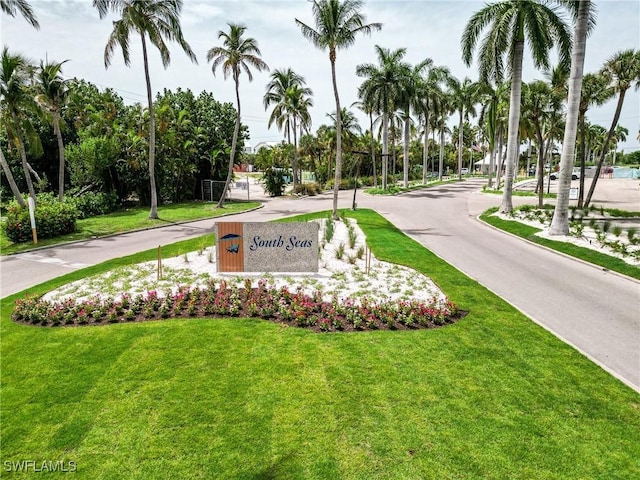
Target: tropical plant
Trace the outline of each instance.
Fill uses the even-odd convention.
[[[116,46],[120,46],[126,66],[130,66],[130,56],[129,41],[132,34],[139,34],[142,44],[143,60],[146,84],[149,118],[149,148],[148,161],[151,201],[149,218],[154,219],[158,218],[157,207],[158,201],[157,194],[155,168],[155,119],[150,78],[147,48],[147,38],[159,50],[163,66],[167,68],[170,63],[170,53],[165,40],[177,42],[192,62],[198,63],[196,57],[183,36],[180,21],[180,15],[182,7],[182,0],[93,0],[93,6],[97,8],[101,19],[105,18],[109,12],[115,13],[120,18],[113,22],[113,29],[107,41],[104,53],[105,68],[109,67]]]
[[[459,112],[458,139],[458,178],[462,180],[462,160],[464,144],[464,133],[463,122],[471,115],[475,116],[475,106],[479,95],[478,84],[467,77],[462,82],[454,77],[450,76],[448,80],[448,85],[450,92],[450,97],[452,101],[452,106]]]
[[[240,73],[244,70],[250,82],[254,79],[250,67],[254,68],[259,71],[269,70],[268,66],[260,57],[261,53],[256,40],[250,37],[244,39],[243,35],[246,30],[246,26],[235,24],[228,24],[230,32],[218,31],[218,39],[223,39],[223,46],[212,47],[207,53],[207,61],[212,61],[212,71],[214,75],[218,66],[222,68],[224,78],[227,79],[230,73],[234,81],[235,88],[237,113],[229,160],[227,176],[223,192],[227,191],[232,178],[234,161],[240,127],[241,111],[239,88]],[[222,208],[225,197],[224,192],[218,201],[217,208]]]
[[[369,64],[361,64],[356,67],[356,74],[365,79],[359,88],[358,94],[363,103],[371,106],[375,111],[382,113],[382,189],[387,190],[389,146],[389,118],[395,109],[395,103],[398,97],[398,90],[403,69],[409,67],[402,60],[407,50],[403,48],[392,51],[377,45],[375,47],[379,65]]]
[[[279,130],[284,128],[287,141],[291,144],[291,134],[293,130],[294,142],[294,155],[292,163],[293,182],[294,190],[297,186],[299,177],[298,173],[297,142],[297,127],[308,129],[311,122],[309,110],[313,103],[310,97],[312,93],[311,89],[304,86],[306,83],[304,78],[289,68],[276,70],[270,75],[271,80],[267,85],[267,91],[263,98],[265,111],[271,104],[275,104],[268,122],[269,127],[275,122]]]
[[[586,46],[586,39],[589,32],[595,25],[595,14],[593,5],[590,0],[583,0],[579,2],[567,2],[575,14],[575,20],[574,41],[571,62],[571,71],[568,91],[566,123],[563,142],[563,146],[560,163],[560,176],[556,204],[552,221],[549,231],[549,235],[567,235],[569,231],[569,217],[568,213],[570,188],[574,163],[578,122],[580,114],[581,94]]]
[[[342,166],[342,151],[341,138],[342,134],[341,109],[337,83],[335,66],[337,50],[347,48],[354,44],[357,34],[370,34],[375,30],[380,30],[382,25],[378,23],[365,24],[365,16],[361,11],[363,3],[359,0],[314,0],[312,10],[313,17],[315,25],[315,29],[302,22],[296,18],[296,23],[301,29],[303,36],[309,40],[312,44],[323,51],[328,50],[331,67],[332,81],[336,107],[337,120],[336,151],[336,159],[332,215],[337,218],[338,197]]]
[[[615,133],[627,90],[635,84],[635,88],[640,87],[640,50],[631,49],[618,52],[608,59],[603,68],[602,72],[609,80],[612,87],[618,94],[618,99],[613,119],[602,148],[596,168],[595,176],[591,184],[584,203],[584,207],[588,207],[594,192],[602,166],[604,162],[609,144]]]
[[[21,55],[11,54],[6,46],[2,50],[0,77],[0,99],[2,107],[2,120],[11,143],[16,147],[20,155],[23,170],[29,194],[35,201],[36,195],[31,176],[34,171],[28,163],[26,152],[25,141],[28,141],[32,153],[41,153],[40,141],[27,115],[27,111],[38,111],[37,106],[31,94],[27,89],[29,61]],[[21,207],[26,205],[14,181],[11,189]],[[3,169],[10,184],[13,178],[3,154],[2,159]]]
[[[16,13],[20,13],[25,19],[30,24],[37,29],[41,28],[31,6],[26,0],[0,0],[0,10],[12,17],[15,17]]]
[[[69,60],[59,62],[47,63],[45,64],[41,61],[37,76],[36,90],[38,93],[36,100],[50,115],[58,146],[59,169],[58,178],[58,198],[61,203],[64,198],[65,158],[65,148],[62,136],[61,127],[61,111],[68,98],[70,80],[63,79],[62,74],[62,65]]]
[[[473,15],[465,27],[462,37],[462,59],[468,67],[471,63],[474,51],[481,33],[489,26],[489,30],[482,41],[479,54],[479,65],[480,81],[487,82],[488,80],[503,81],[504,57],[507,57],[511,81],[511,89],[507,149],[507,160],[505,184],[500,212],[508,212],[512,211],[512,189],[515,167],[518,156],[518,128],[519,122],[522,79],[522,66],[524,54],[525,41],[529,43],[535,67],[549,68],[549,50],[555,45],[559,45],[559,55],[562,64],[568,64],[571,47],[571,34],[558,9],[536,0],[507,0],[487,5]]]

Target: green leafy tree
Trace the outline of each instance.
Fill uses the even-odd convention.
[[[109,66],[116,46],[120,46],[123,54],[125,65],[130,66],[130,53],[129,48],[130,38],[134,33],[140,36],[142,47],[149,114],[149,150],[148,159],[151,205],[149,217],[153,219],[158,218],[157,207],[158,201],[155,174],[155,117],[154,113],[147,47],[147,38],[160,52],[162,63],[165,68],[170,64],[170,53],[165,40],[176,41],[191,60],[197,64],[196,57],[183,36],[180,21],[180,14],[182,7],[182,0],[93,0],[93,6],[98,9],[101,20],[111,11],[121,18],[113,22],[113,30],[108,39],[104,54],[105,69]]]
[[[613,89],[618,95],[618,99],[615,112],[603,146],[600,155],[596,168],[595,176],[591,184],[585,200],[584,206],[588,207],[591,201],[607,152],[608,147],[615,134],[615,130],[619,120],[626,93],[633,85],[636,88],[640,87],[640,50],[631,49],[618,52],[607,60],[602,70],[603,75],[605,75]]]
[[[566,121],[560,165],[560,175],[556,205],[549,231],[549,235],[567,235],[569,231],[569,196],[576,149],[576,142],[580,112],[582,82],[587,36],[589,32],[595,25],[595,14],[592,0],[566,1],[575,14],[574,42],[571,63],[571,71],[568,92]]]
[[[41,61],[37,76],[36,90],[39,94],[35,97],[38,102],[50,115],[51,120],[56,138],[58,147],[59,168],[58,175],[58,198],[61,203],[64,198],[65,166],[65,148],[61,128],[61,111],[65,104],[68,98],[70,81],[62,78],[62,66],[67,60],[61,62],[54,62],[45,64]]]
[[[395,107],[399,94],[399,87],[404,69],[408,68],[407,63],[401,62],[407,50],[403,48],[392,51],[376,45],[375,49],[378,59],[378,65],[370,64],[361,64],[356,67],[356,74],[365,79],[358,89],[358,95],[364,104],[370,105],[375,111],[382,113],[382,188],[386,190],[387,186],[389,147],[389,121]]]
[[[337,49],[345,49],[353,45],[358,34],[370,34],[376,30],[380,30],[382,25],[378,23],[365,24],[365,16],[361,11],[363,3],[359,0],[314,0],[312,10],[315,25],[315,29],[296,19],[296,23],[301,29],[303,36],[309,40],[316,47],[324,51],[328,50],[330,63],[333,88],[336,106],[335,110],[337,114],[336,157],[333,203],[333,218],[338,219],[337,208],[342,166],[342,155],[341,134],[342,124],[340,116],[342,110],[338,91],[335,67]]]
[[[229,160],[228,171],[224,189],[225,194],[232,179],[234,160],[240,128],[241,112],[239,89],[239,82],[240,74],[244,70],[250,82],[254,79],[250,67],[254,68],[259,71],[269,70],[268,66],[260,57],[261,53],[256,40],[250,37],[244,39],[243,35],[246,30],[245,26],[234,24],[228,24],[230,32],[219,31],[218,38],[223,40],[223,47],[212,47],[207,54],[207,61],[212,61],[212,71],[214,75],[218,66],[222,65],[223,76],[226,80],[230,73],[234,81],[235,87],[237,113]],[[216,208],[222,208],[226,196],[222,194]]]
[[[37,106],[27,86],[29,79],[27,67],[29,63],[27,59],[21,55],[11,54],[6,46],[2,50],[0,77],[0,99],[2,106],[2,119],[10,140],[16,147],[19,153],[29,194],[35,201],[36,195],[31,176],[33,170],[28,163],[25,144],[27,138],[33,151],[40,153],[41,149],[40,141],[26,113],[37,110]],[[18,190],[3,154],[2,166],[13,193],[20,205],[24,207],[26,204]]]
[[[511,99],[510,97],[506,174],[504,190],[500,212],[509,212],[513,209],[512,190],[515,167],[517,163],[519,150],[518,133],[521,104],[522,68],[525,44],[528,43],[536,68],[549,68],[549,49],[558,44],[561,63],[568,64],[571,47],[571,34],[558,9],[536,0],[508,0],[489,4],[474,14],[466,25],[462,37],[462,58],[467,66],[471,65],[474,50],[483,31],[489,28],[481,44],[479,55],[479,66],[480,80],[484,82],[491,80],[502,82],[506,56],[511,78]]]

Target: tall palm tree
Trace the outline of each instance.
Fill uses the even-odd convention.
[[[393,51],[376,45],[375,47],[378,59],[378,65],[368,64],[361,64],[356,67],[356,75],[366,78],[358,90],[358,95],[364,103],[371,104],[374,109],[382,114],[382,187],[385,191],[387,186],[389,139],[389,118],[395,108],[395,102],[398,96],[399,85],[401,80],[402,70],[407,65],[401,61],[407,50],[402,48]]]
[[[93,6],[98,10],[101,20],[111,11],[121,18],[113,22],[113,30],[108,38],[104,53],[105,69],[109,66],[116,46],[120,46],[126,66],[130,66],[130,45],[129,41],[132,34],[139,34],[142,45],[143,58],[149,115],[149,154],[148,163],[150,180],[151,202],[149,218],[153,219],[158,218],[157,207],[157,193],[155,177],[155,120],[147,50],[147,38],[159,50],[163,66],[167,68],[170,63],[170,53],[165,40],[177,42],[192,62],[197,63],[196,57],[183,36],[180,21],[180,15],[182,7],[182,0],[93,0]]]
[[[337,207],[342,165],[341,130],[341,109],[336,77],[335,64],[338,49],[344,49],[354,44],[357,34],[370,34],[375,30],[380,30],[382,25],[378,23],[365,24],[365,16],[361,11],[363,3],[359,0],[314,0],[312,10],[315,25],[315,29],[297,19],[296,23],[301,29],[303,36],[309,40],[315,46],[323,51],[328,50],[331,67],[332,79],[337,114],[336,159],[333,204],[333,217],[338,220]]]
[[[310,117],[308,109],[313,105],[311,98],[312,92],[306,85],[305,79],[289,68],[286,69],[276,69],[270,76],[270,81],[267,85],[267,91],[263,98],[265,111],[271,104],[275,104],[268,122],[269,128],[274,122],[280,130],[284,128],[287,141],[291,144],[291,133],[293,127],[294,139],[296,145],[297,134],[295,127],[300,119],[301,126],[310,124]],[[297,146],[294,150],[294,158],[292,167],[294,190],[298,180],[297,167]]]
[[[511,90],[507,150],[507,165],[504,191],[500,211],[509,212],[513,209],[512,196],[513,175],[519,152],[518,135],[522,78],[522,69],[525,41],[529,44],[536,68],[548,68],[549,64],[548,52],[554,45],[558,44],[561,63],[567,65],[571,48],[571,35],[568,27],[557,9],[535,0],[507,0],[487,5],[472,16],[465,28],[462,38],[462,58],[467,66],[471,65],[474,50],[480,35],[485,28],[490,27],[482,42],[479,54],[479,72],[481,81],[493,80],[502,81],[504,68],[504,56],[508,57],[508,63],[511,74]]]
[[[582,0],[578,2],[567,2],[575,14],[574,42],[571,63],[571,70],[568,90],[566,123],[560,165],[560,176],[556,204],[551,224],[549,230],[549,235],[567,235],[569,231],[569,197],[575,154],[575,148],[580,110],[580,105],[587,34],[595,25],[595,13],[591,0]]]
[[[615,133],[615,129],[619,119],[627,90],[635,84],[636,88],[640,87],[640,50],[631,49],[618,52],[608,59],[603,68],[603,74],[609,79],[614,91],[618,93],[618,100],[613,119],[602,149],[596,169],[595,176],[591,184],[585,200],[584,206],[588,207],[595,189],[602,166],[604,162],[609,144]]]
[[[313,102],[309,95],[311,94],[311,89],[300,86],[293,86],[286,90],[286,109],[292,119],[293,143],[294,147],[292,169],[294,190],[298,182],[298,131],[308,130],[311,124],[311,117],[308,109],[313,106]]]
[[[51,116],[54,132],[57,138],[59,161],[58,196],[59,201],[62,203],[64,196],[65,161],[64,146],[60,125],[61,119],[61,110],[65,103],[69,95],[69,86],[70,80],[63,79],[61,73],[62,66],[66,61],[43,64],[42,60],[37,75],[36,91],[39,92],[36,98],[38,102]]]
[[[236,152],[241,116],[241,110],[239,90],[239,82],[241,71],[245,72],[250,82],[254,79],[250,67],[254,68],[259,71],[269,70],[268,66],[260,57],[261,53],[256,40],[250,37],[242,37],[246,30],[246,26],[235,24],[228,24],[230,32],[218,31],[218,39],[223,39],[223,46],[212,47],[207,53],[207,61],[212,61],[212,71],[214,75],[218,66],[221,66],[225,80],[231,73],[235,86],[237,113],[232,142],[227,176],[223,192],[216,208],[222,208],[227,190],[231,181],[233,173],[234,157]]]
[[[423,72],[433,64],[432,60],[428,58],[412,67],[408,64],[401,71],[401,82],[399,86],[398,96],[396,100],[398,105],[403,111],[403,120],[404,124],[403,139],[403,184],[406,189],[408,187],[409,173],[409,152],[410,136],[411,110],[422,112],[422,104],[420,100],[422,76]]]
[[[373,134],[373,115],[375,111],[374,106],[372,102],[356,101],[350,106],[359,108],[362,111],[369,116],[370,126],[369,133],[370,131],[370,150],[372,166],[373,180],[374,186],[376,189],[378,185],[377,176],[376,166],[375,147],[375,138]]]
[[[2,104],[2,119],[7,131],[8,137],[16,147],[20,155],[23,170],[29,194],[35,201],[36,195],[31,176],[32,169],[27,161],[25,142],[28,137],[30,145],[39,145],[39,141],[31,123],[25,118],[25,112],[38,110],[32,95],[27,91],[28,77],[27,67],[30,63],[24,56],[11,54],[5,45],[0,62],[0,100]],[[26,204],[13,180],[12,184],[13,177],[3,156],[2,165],[15,197],[23,208]]]
[[[40,27],[32,8],[26,0],[0,0],[0,10],[13,18],[18,12],[24,17],[27,22],[37,29],[41,28]]]
[[[426,184],[427,179],[428,145],[429,127],[431,122],[430,117],[434,98],[443,93],[441,87],[449,74],[448,68],[444,67],[435,67],[429,64],[427,71],[418,84],[418,93],[415,108],[422,116],[424,131],[423,160],[422,183]]]
[[[477,102],[479,94],[478,84],[467,77],[461,81],[454,77],[449,77],[448,85],[450,90],[453,105],[459,114],[458,137],[458,178],[462,179],[462,173],[463,139],[463,122],[471,115],[475,116],[475,105]]]

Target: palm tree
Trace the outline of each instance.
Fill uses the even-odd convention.
[[[335,66],[337,50],[346,48],[354,44],[357,33],[370,34],[375,30],[380,30],[382,25],[378,23],[365,24],[365,16],[361,11],[363,3],[359,0],[314,0],[312,10],[316,29],[311,27],[296,18],[296,23],[301,29],[303,36],[309,40],[315,46],[324,51],[328,49],[337,114],[336,159],[333,205],[333,217],[338,220],[337,207],[342,165],[341,132],[341,109],[337,84]]]
[[[370,137],[370,150],[372,166],[373,180],[374,186],[376,189],[378,185],[377,180],[376,162],[375,151],[375,139],[373,133],[373,122],[374,106],[372,103],[368,103],[361,101],[356,101],[350,106],[359,108],[362,111],[369,116],[370,124],[370,131],[369,129]]]
[[[612,139],[619,119],[627,90],[634,84],[637,89],[640,85],[640,50],[629,49],[624,51],[617,52],[606,62],[603,68],[603,74],[609,79],[614,91],[618,93],[618,100],[613,119],[602,149],[596,169],[595,176],[591,184],[585,200],[584,206],[588,207],[595,189],[600,172],[606,156],[608,146]]]
[[[356,74],[366,79],[358,89],[358,95],[365,104],[370,104],[374,110],[382,114],[382,187],[385,191],[387,187],[389,132],[389,118],[395,108],[395,101],[397,97],[402,71],[405,65],[402,61],[407,49],[401,48],[394,51],[375,45],[379,66],[371,64],[361,64],[356,67]]]
[[[297,165],[297,138],[296,125],[300,119],[300,126],[310,126],[309,107],[314,106],[310,97],[312,93],[311,89],[304,86],[306,83],[304,78],[289,68],[276,70],[270,76],[271,80],[267,85],[267,91],[263,98],[265,111],[271,104],[275,105],[270,116],[268,124],[269,128],[274,122],[279,129],[285,129],[287,139],[290,144],[292,128],[294,135],[294,159],[292,163],[294,190],[298,180]]]
[[[69,84],[70,80],[64,80],[61,75],[62,66],[67,60],[62,62],[45,64],[41,61],[37,76],[36,90],[39,92],[36,98],[38,102],[51,116],[54,132],[56,136],[58,145],[59,165],[58,192],[58,198],[61,203],[64,197],[65,159],[64,150],[64,144],[62,136],[60,124],[61,118],[61,109],[67,100],[69,93]]]
[[[505,185],[500,212],[510,212],[512,208],[512,190],[514,171],[518,156],[518,127],[519,123],[522,77],[522,68],[525,43],[527,39],[532,54],[535,68],[548,68],[549,64],[548,51],[558,43],[561,64],[568,63],[571,41],[570,31],[557,10],[535,0],[508,0],[487,5],[472,16],[465,28],[462,38],[462,59],[468,67],[472,62],[473,53],[481,33],[488,26],[489,30],[482,42],[479,54],[479,66],[480,80],[486,82],[490,79],[502,82],[504,67],[503,57],[507,56],[511,74],[511,90],[507,150],[507,164]]]
[[[428,140],[430,121],[433,99],[442,93],[441,86],[449,74],[449,70],[445,67],[433,67],[430,64],[426,73],[418,84],[418,90],[417,101],[415,107],[418,112],[422,114],[422,118],[424,129],[423,162],[422,183],[426,184],[427,179],[428,145]]]
[[[155,177],[155,119],[149,69],[147,49],[147,36],[152,44],[159,50],[163,66],[167,68],[170,63],[170,52],[164,40],[177,42],[192,62],[197,63],[196,57],[183,36],[180,21],[180,15],[183,0],[93,0],[93,6],[97,8],[101,19],[105,17],[110,11],[121,17],[113,23],[113,30],[108,39],[104,53],[105,69],[109,66],[116,46],[120,46],[123,54],[125,65],[130,67],[130,57],[129,42],[130,36],[134,33],[139,35],[141,40],[146,84],[149,115],[149,156],[148,160],[151,196],[151,205],[149,218],[153,219],[158,218],[157,207],[157,193]]]
[[[218,38],[223,40],[223,47],[212,47],[207,53],[207,61],[212,61],[212,71],[214,75],[218,66],[222,67],[223,75],[226,80],[230,73],[235,83],[237,113],[232,142],[227,176],[223,192],[216,208],[222,208],[227,190],[231,181],[233,173],[234,158],[237,146],[237,141],[240,127],[241,111],[239,88],[239,80],[242,70],[246,73],[249,81],[253,80],[250,66],[259,71],[269,70],[268,66],[260,57],[261,53],[256,40],[252,38],[242,38],[247,27],[236,24],[228,24],[230,32],[218,31]]]
[[[568,2],[575,14],[574,42],[571,63],[571,70],[568,90],[566,123],[560,165],[560,177],[558,187],[557,199],[553,217],[549,230],[549,235],[567,235],[569,231],[569,216],[568,211],[570,190],[575,153],[575,148],[579,116],[584,63],[587,35],[595,24],[594,9],[590,0],[583,0],[579,2]]]
[[[25,19],[25,20],[38,30],[40,27],[32,8],[26,0],[0,0],[0,10],[12,17],[15,17],[16,13],[20,13]]]
[[[27,91],[28,77],[27,67],[30,63],[24,56],[10,54],[6,45],[2,51],[0,77],[0,97],[2,104],[3,121],[7,130],[8,137],[16,147],[20,155],[23,170],[29,194],[35,200],[36,196],[31,177],[33,171],[27,161],[25,143],[26,138],[30,140],[29,144],[38,147],[39,141],[31,124],[25,117],[24,113],[29,110],[34,111],[38,109],[31,94]],[[3,155],[2,165],[15,197],[22,207],[27,206],[16,185],[7,163]]]
[[[462,173],[463,139],[464,141],[463,132],[464,130],[463,125],[464,119],[468,120],[469,114],[475,116],[475,105],[477,102],[479,90],[478,89],[478,84],[472,81],[467,76],[461,83],[456,77],[449,77],[448,84],[450,91],[452,101],[455,108],[459,112],[458,139],[458,178],[462,180]]]

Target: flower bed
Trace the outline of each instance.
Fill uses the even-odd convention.
[[[255,289],[249,280],[244,287],[230,286],[223,280],[217,283],[211,279],[204,288],[180,288],[176,293],[168,292],[162,297],[155,291],[149,291],[146,295],[124,296],[118,300],[102,300],[97,297],[89,300],[79,301],[68,299],[60,304],[34,297],[18,300],[12,316],[13,320],[21,323],[44,326],[73,326],[158,320],[170,318],[203,317],[253,317],[309,329],[317,332],[410,329],[434,328],[453,323],[465,315],[451,302],[434,298],[430,302],[402,301],[377,303],[362,299],[357,302],[350,301],[324,300],[320,291],[310,296],[299,290],[292,293],[287,287],[275,288],[269,287],[266,281],[261,280]]]

